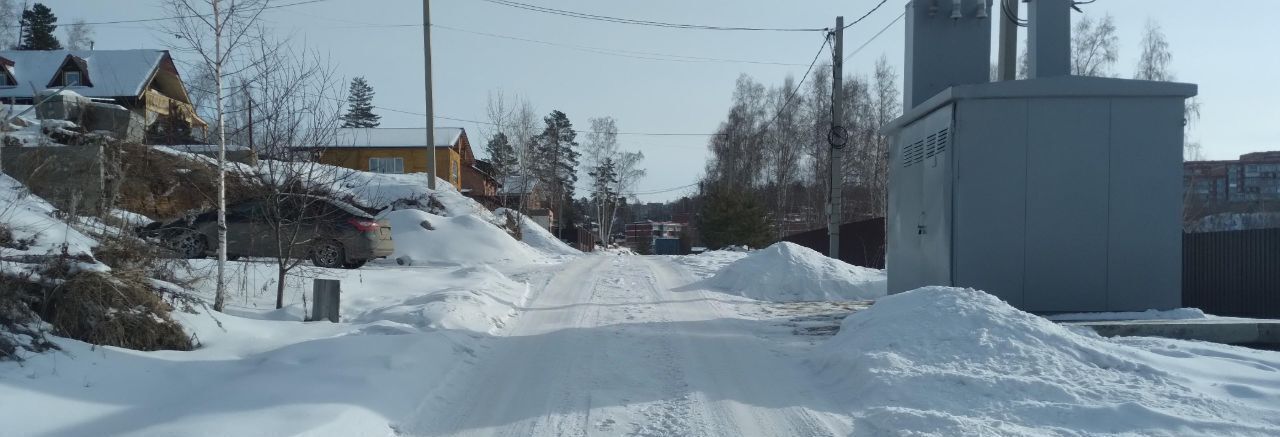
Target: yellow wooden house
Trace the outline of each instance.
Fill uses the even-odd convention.
[[[426,128],[344,128],[338,130],[332,143],[318,148],[320,162],[352,169],[380,173],[426,173],[428,168],[428,150],[424,145],[426,141]],[[474,161],[474,156],[464,128],[441,127],[434,130],[437,177],[446,181],[459,190],[463,189],[463,165]]]

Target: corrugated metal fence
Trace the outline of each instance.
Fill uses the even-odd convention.
[[[1280,229],[1249,230],[1183,234],[1183,306],[1198,308],[1210,314],[1228,316],[1270,318],[1280,318]]]
[[[869,220],[847,223],[840,226],[840,259],[852,265],[883,269],[885,264],[886,223],[884,217]],[[826,229],[817,229],[785,237],[781,240],[799,244],[824,254],[828,253],[829,239]]]

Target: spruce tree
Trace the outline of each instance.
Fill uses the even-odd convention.
[[[380,125],[380,116],[373,113],[372,100],[374,96],[374,90],[363,77],[355,77],[351,83],[348,98],[348,112],[342,116],[344,128],[372,128]]]
[[[57,18],[49,8],[40,3],[35,3],[32,8],[23,11],[21,21],[22,35],[19,50],[55,50],[62,49],[62,45],[54,34],[57,27]]]
[[[698,228],[707,247],[714,249],[718,249],[731,245],[745,245],[755,248],[763,247],[770,242],[771,227],[766,217],[767,213],[763,204],[754,196],[747,192],[738,192],[723,188],[710,191],[704,198],[698,220]]]
[[[500,179],[512,174],[516,169],[518,165],[518,161],[515,150],[505,133],[497,132],[488,142],[486,146],[486,150],[489,156],[490,163],[494,170],[494,177]]]

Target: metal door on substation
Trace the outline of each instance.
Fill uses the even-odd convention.
[[[953,183],[952,178],[951,144],[953,116],[952,106],[948,105],[935,111],[920,122],[924,139],[921,166],[922,178],[921,219],[919,236],[922,259],[922,278],[926,285],[951,285],[952,233],[951,212]]]

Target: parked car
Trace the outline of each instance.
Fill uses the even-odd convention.
[[[242,257],[278,257],[283,253],[294,259],[309,258],[317,267],[358,269],[371,259],[388,257],[394,250],[389,221],[375,219],[371,214],[351,204],[319,196],[300,194],[273,194],[229,205],[227,209],[227,252],[230,259]],[[212,210],[164,222],[154,222],[138,230],[141,236],[158,240],[181,256],[188,258],[201,258],[217,253],[217,211]]]

